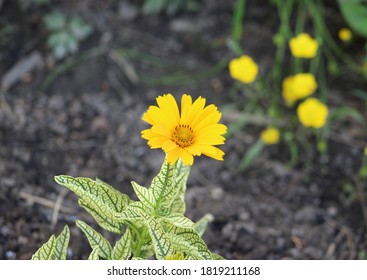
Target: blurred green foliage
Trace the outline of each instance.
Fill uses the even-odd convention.
[[[42,5],[47,4],[51,1],[49,0],[32,0],[33,2],[34,3],[38,5]]]
[[[52,51],[56,59],[61,59],[67,56],[67,55],[75,53],[79,47],[79,42],[83,40],[91,34],[94,29],[88,24],[80,17],[76,16],[72,17],[69,19],[61,12],[56,11],[48,14],[44,16],[43,21],[48,31],[50,32],[47,41],[47,45]]]
[[[365,0],[337,0],[338,3],[342,14],[345,19],[352,29],[361,36],[366,37],[367,39],[367,1]]]
[[[194,11],[198,9],[199,5],[197,1],[195,0],[145,0],[144,4],[142,9],[145,14],[158,13],[164,12],[168,15],[173,15],[182,10]]]

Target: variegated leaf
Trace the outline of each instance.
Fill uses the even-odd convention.
[[[194,223],[188,218],[181,214],[175,213],[176,214],[171,214],[168,216],[160,218],[165,221],[178,227],[187,228],[192,228],[194,225]]]
[[[200,237],[195,230],[187,228],[183,228],[177,227],[172,225],[167,231],[167,236],[175,250],[176,251],[184,252],[187,258],[191,259],[206,260],[210,260],[212,257],[210,252],[207,247],[205,243]]]
[[[151,209],[154,209],[155,207],[156,201],[152,191],[142,186],[141,186],[135,182],[132,182],[132,185],[135,192],[139,200],[147,207]]]
[[[109,185],[99,180],[95,181],[89,178],[81,178],[83,177],[76,178],[64,175],[55,176],[55,181],[61,185],[65,186],[78,195],[80,199],[79,201],[80,205],[90,212],[100,225],[107,230],[122,234],[122,224],[118,221],[114,221],[115,214],[125,210],[131,200],[127,196],[114,189]]]
[[[91,227],[84,222],[77,219],[76,224],[82,231],[83,231],[87,238],[92,249],[98,249],[98,255],[107,260],[111,259],[112,248],[110,244],[101,234],[96,231]]]
[[[99,210],[98,205],[92,204],[92,206],[85,201],[81,199],[78,200],[79,205],[89,212],[100,226],[106,230],[109,231],[120,234],[124,233],[123,232],[122,227],[123,229],[123,223],[122,221],[117,219],[113,216],[112,217],[103,213],[104,212],[97,211]]]
[[[140,256],[145,259],[149,259],[155,255],[154,247],[152,241],[148,242],[144,245],[142,247]]]
[[[195,223],[194,228],[201,237],[204,233],[209,223],[213,221],[214,219],[213,215],[209,214],[205,214],[200,220]]]
[[[190,166],[186,165],[183,164],[181,160],[178,160],[175,165],[174,174],[174,188],[177,189],[175,196],[171,205],[171,213],[175,213],[184,214],[186,209],[185,201],[185,197],[187,180],[190,170]]]
[[[125,233],[116,243],[112,251],[112,259],[115,260],[126,260],[130,258],[131,256],[131,234],[129,229],[127,228]]]
[[[99,260],[99,252],[98,248],[94,248],[96,249],[93,249],[88,258],[88,260]]]
[[[54,260],[66,260],[67,255],[67,251],[69,243],[70,237],[70,231],[68,227],[69,226],[65,226],[63,230],[57,238],[56,238],[52,256],[53,261]]]
[[[175,251],[172,246],[170,238],[167,236],[163,228],[157,221],[157,220],[150,216],[146,215],[145,216],[145,220],[147,224],[149,232],[150,237],[151,237],[155,252],[156,258],[160,260],[165,258],[168,255],[172,255]]]
[[[51,235],[50,239],[39,248],[32,256],[32,260],[51,260],[55,246],[56,239],[54,235]]]
[[[153,195],[155,200],[156,210],[158,210],[164,205],[165,207],[170,206],[178,190],[174,188],[174,166],[166,162],[164,162],[158,175],[155,177],[153,179],[149,190],[151,191]]]
[[[146,212],[146,208],[144,204],[143,206],[143,203],[139,201],[135,201],[137,202],[130,203],[126,210],[120,213],[116,213],[114,218],[123,221],[130,221],[141,220],[143,219],[142,214],[144,212]]]
[[[103,205],[103,207],[107,208],[106,211],[116,212],[120,212],[124,210],[128,205],[130,200],[128,196],[114,189],[109,185],[101,181],[102,180],[95,181],[89,178],[79,177],[74,178],[74,177],[66,175],[55,176],[55,181],[59,184],[64,186],[68,188],[75,193],[81,198],[86,201],[92,200],[92,201],[96,200],[96,203]]]
[[[218,254],[214,253],[211,253],[212,257],[212,260],[225,260],[223,257]]]

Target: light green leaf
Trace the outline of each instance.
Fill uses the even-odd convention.
[[[209,223],[213,221],[214,219],[213,215],[209,214],[207,214],[200,219],[200,220],[195,223],[194,228],[197,232],[199,236],[202,236],[204,233]]]
[[[113,217],[107,216],[102,212],[99,211],[98,207],[94,206],[96,205],[91,205],[81,199],[78,200],[79,205],[89,212],[99,225],[106,230],[112,232],[119,234],[122,234],[123,222]]]
[[[148,242],[142,247],[142,248],[140,256],[141,257],[144,259],[149,259],[155,255],[154,247],[152,241]]]
[[[94,248],[88,258],[88,260],[99,260],[99,252],[98,248],[95,248],[95,250]]]
[[[150,188],[150,191],[152,191],[156,204],[156,209],[164,205],[170,205],[178,190],[174,188],[174,183],[173,179],[174,171],[174,166],[165,161],[162,166],[160,171],[157,176],[153,178]]]
[[[365,119],[363,115],[357,110],[351,107],[345,107],[340,107],[331,112],[330,116],[330,120],[332,121],[334,120],[338,120],[342,119],[346,117],[350,117],[352,118],[361,124],[363,124],[365,123]]]
[[[159,173],[152,181],[151,185],[149,189],[149,194],[153,194],[153,198],[149,198],[150,201],[154,201],[155,205],[155,209],[158,214],[162,216],[168,216],[171,212],[183,214],[185,210],[185,206],[184,197],[186,189],[186,184],[187,178],[189,174],[190,166],[184,166],[180,160],[174,165],[172,165],[167,162],[164,162]]]
[[[120,213],[116,213],[114,218],[122,221],[126,220],[129,221],[142,220],[143,218],[142,213],[145,212],[146,212],[146,208],[141,201],[135,201],[137,202],[130,203],[126,210]]]
[[[113,249],[112,254],[112,259],[115,260],[126,260],[130,258],[132,252],[131,251],[131,234],[129,229],[127,228],[125,233],[116,243]]]
[[[69,22],[68,21],[69,28],[72,33],[77,39],[82,40],[84,39],[91,34],[92,30],[93,30],[91,26],[88,24],[80,17],[74,16],[76,17],[71,18]]]
[[[50,239],[37,250],[32,256],[32,260],[50,260],[52,259],[53,251],[55,247],[55,245],[56,239],[54,235],[51,235]]]
[[[65,25],[66,24],[66,20],[65,15],[59,12],[53,12],[48,14],[43,17],[43,21],[45,24],[48,30],[53,31],[62,29]]]
[[[150,237],[151,237],[153,245],[155,250],[156,258],[159,260],[163,259],[168,255],[172,255],[175,251],[172,246],[171,241],[164,231],[163,227],[159,224],[157,220],[152,217],[148,215],[143,215],[146,217],[144,217],[148,227]]]
[[[139,200],[146,206],[151,209],[154,209],[155,205],[156,202],[152,192],[146,188],[137,184],[136,182],[132,182],[132,185],[135,192]]]
[[[100,180],[96,181],[89,178],[79,177],[74,178],[74,177],[66,175],[60,175],[55,177],[55,181],[60,184],[68,188],[78,195],[81,198],[87,200],[93,200],[96,198],[100,199],[102,204],[106,206],[113,212],[119,212],[125,210],[130,200],[127,195],[125,195]]]
[[[175,250],[176,251],[184,252],[186,256],[186,259],[210,260],[212,257],[210,252],[207,247],[205,243],[194,229],[184,228],[180,228],[175,226],[171,226],[167,231],[167,236]]]
[[[110,244],[101,234],[96,231],[91,227],[84,222],[77,219],[76,224],[82,231],[83,231],[87,238],[92,249],[98,249],[98,255],[107,260],[111,259],[112,248]]]
[[[188,218],[181,214],[173,213],[168,216],[160,218],[163,220],[178,227],[187,228],[192,228],[194,225],[194,223]]]
[[[184,214],[185,212],[186,207],[185,202],[185,198],[187,179],[189,175],[190,170],[190,166],[186,165],[183,164],[181,160],[178,160],[175,165],[174,174],[174,188],[177,189],[174,199],[172,203],[171,210],[172,213]]]
[[[125,210],[131,200],[127,196],[114,189],[110,186],[100,181],[94,181],[89,178],[74,178],[70,176],[62,175],[58,176],[55,176],[55,181],[60,184],[68,188],[80,197],[79,203],[83,207],[95,218],[99,225],[107,230],[121,234],[122,234],[122,223],[114,219],[116,214]]]
[[[260,140],[258,140],[254,145],[250,147],[250,148],[247,152],[244,157],[241,161],[238,167],[239,171],[242,171],[246,169],[260,153],[264,147],[264,143]]]
[[[214,253],[211,253],[212,257],[212,260],[224,260],[224,258],[218,254]]]
[[[57,238],[56,238],[53,250],[52,259],[55,260],[66,260],[67,255],[67,251],[70,238],[70,231],[68,227],[69,226],[65,226],[63,230]]]

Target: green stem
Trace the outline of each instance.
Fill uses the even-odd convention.
[[[134,257],[141,257],[142,247],[145,243],[147,235],[147,229],[148,228],[144,227],[142,232],[140,233],[142,234],[137,235],[139,240],[134,251]]]
[[[286,1],[284,6],[284,1],[276,1],[277,6],[277,10],[279,15],[280,20],[280,24],[278,34],[280,38],[277,43],[277,47],[274,62],[274,66],[272,70],[272,79],[273,83],[272,87],[279,91],[281,87],[281,81],[283,74],[282,70],[282,66],[286,49],[287,43],[291,34],[290,30],[290,26],[289,22],[293,4],[293,0],[286,0]],[[278,105],[278,101],[279,99],[277,94],[271,94],[271,100],[270,111],[277,111]]]
[[[305,6],[303,1],[298,1],[298,5],[297,16],[296,23],[295,34],[297,34],[301,33],[304,29],[305,19],[306,13]]]
[[[297,163],[298,159],[298,147],[293,135],[294,134],[290,131],[284,133],[284,139],[288,146],[290,154],[290,158],[287,164],[288,167],[290,168],[294,166]]]
[[[243,22],[245,11],[246,1],[244,0],[237,0],[234,12],[232,18],[232,35],[231,33],[232,40],[238,44],[240,44],[241,38],[242,38],[243,28]]]
[[[334,40],[332,36],[325,25],[325,23],[322,15],[323,7],[323,3],[319,0],[315,1],[316,5],[312,0],[304,0],[309,10],[314,23],[316,29],[324,40],[326,44],[335,55],[354,71],[357,73],[362,74],[361,68],[350,56],[346,55],[343,51]]]
[[[303,32],[304,29],[306,12],[304,2],[302,1],[298,1],[297,19],[296,22],[295,34],[299,34],[299,33]],[[303,61],[305,61],[301,58],[295,57],[293,59],[293,73],[295,74],[304,72],[303,71]]]
[[[318,82],[319,84],[320,99],[322,102],[326,102],[328,97],[328,92],[327,79],[326,74],[325,63],[321,63],[319,69],[319,76],[320,78]]]
[[[318,151],[322,154],[325,154],[327,150],[327,143],[324,136],[322,127],[321,129],[315,129],[314,132],[315,135],[317,140],[317,147]]]

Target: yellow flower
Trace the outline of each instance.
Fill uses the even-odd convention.
[[[367,145],[364,150],[364,155],[367,156]]]
[[[314,93],[318,86],[315,77],[310,73],[301,73],[293,76],[290,76],[284,79],[282,85],[282,95],[286,102],[291,104],[298,100],[302,99]]]
[[[350,29],[346,28],[342,28],[338,31],[338,35],[340,40],[345,42],[349,42],[352,38],[352,33]]]
[[[280,132],[278,129],[274,128],[268,128],[264,130],[263,130],[260,136],[261,141],[268,145],[276,144],[279,142],[280,136]]]
[[[167,255],[165,258],[165,260],[183,260],[185,259],[184,254],[180,252],[177,252],[173,255]]]
[[[251,57],[245,55],[241,56],[242,57],[232,59],[229,64],[229,69],[231,77],[244,83],[251,83],[256,79],[258,72],[258,66]]]
[[[328,114],[328,107],[315,98],[310,97],[298,106],[297,111],[298,117],[300,121],[305,127],[309,127],[320,128],[324,126],[326,122]]]
[[[289,42],[289,46],[291,50],[291,52],[294,57],[305,58],[312,58],[316,55],[318,47],[318,42],[309,35],[309,34],[305,33],[301,33],[297,36],[292,38]]]
[[[170,94],[166,94],[156,99],[158,106],[150,106],[141,119],[153,126],[149,129],[142,131],[142,137],[148,141],[148,145],[153,149],[162,148],[166,154],[166,161],[173,164],[180,158],[185,165],[193,165],[194,157],[203,154],[218,160],[223,160],[224,152],[214,146],[224,144],[225,139],[222,135],[226,133],[227,129],[225,125],[218,123],[221,117],[221,115],[216,106],[212,104],[205,107],[206,99],[200,97],[193,103],[190,95],[184,94],[181,99],[181,109],[180,113],[175,98]]]

